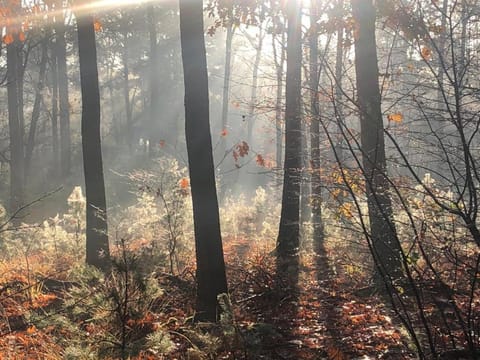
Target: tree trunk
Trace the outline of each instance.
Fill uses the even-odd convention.
[[[211,137],[209,119],[209,103],[208,82],[203,20],[203,0],[180,0],[180,28],[185,90],[185,118],[186,138],[192,194],[197,268],[197,287],[196,320],[205,321],[215,321],[219,319],[218,295],[227,292],[227,285],[220,228],[218,203],[215,185],[215,179]]]
[[[105,191],[102,159],[100,125],[100,99],[94,25],[93,16],[83,13],[77,15],[79,58],[82,101],[82,115],[81,124],[83,159],[85,179],[86,201],[86,263],[104,269],[108,267],[109,250]]]
[[[335,113],[338,128],[344,126],[343,105],[342,81],[343,75],[344,47],[343,41],[344,39],[344,30],[342,22],[339,20],[339,28],[337,32],[336,57],[335,64]],[[336,151],[338,160],[343,163],[344,159],[343,149],[344,139],[340,130],[338,132],[338,137],[335,151]],[[344,0],[339,0],[337,4],[338,10],[337,18],[343,19]],[[341,196],[337,199],[342,202]]]
[[[232,47],[234,32],[232,19],[230,18],[227,20],[229,21],[226,29],[227,33],[226,32],[225,68],[223,89],[222,106],[221,124],[222,128],[221,131],[226,130],[228,126],[228,112],[229,108],[230,86],[231,63],[232,53]],[[221,150],[224,152],[221,154],[222,158],[226,149],[226,144],[225,137],[223,137],[223,145]]]
[[[23,130],[21,126],[20,113],[20,88],[21,79],[18,77],[21,73],[18,69],[22,58],[20,54],[22,45],[18,38],[18,34],[15,32],[13,42],[7,46],[7,86],[8,108],[9,133],[10,141],[10,211],[14,212],[24,205],[24,187],[25,183],[24,170],[24,155]]]
[[[309,41],[310,51],[309,77],[310,97],[310,110],[311,114],[310,127],[310,151],[312,172],[311,179],[311,207],[313,230],[313,236],[315,247],[318,250],[323,239],[323,225],[321,207],[322,199],[320,152],[320,114],[318,94],[319,82],[319,68],[318,63],[319,59],[318,42],[318,33],[317,24],[319,17],[318,0],[311,0],[311,10],[310,21],[311,25]]]
[[[280,258],[288,258],[297,254],[299,244],[299,205],[301,166],[302,168],[301,155],[302,136],[301,131],[301,65],[302,61],[301,28],[301,9],[300,2],[293,0],[288,0],[288,11],[287,63],[286,83],[285,140],[284,183],[283,185],[282,206],[278,238],[277,242],[277,253]]]
[[[263,42],[264,35],[262,30],[263,29],[259,28],[259,37],[258,44],[254,44],[253,40],[251,43],[255,48],[256,52],[253,67],[252,86],[250,100],[248,118],[248,144],[253,148],[253,130],[255,123],[256,117],[255,112],[257,100],[258,76],[259,68],[262,54]]]
[[[384,133],[379,85],[379,76],[375,34],[375,24],[376,10],[371,0],[352,0],[352,7],[353,15],[357,28],[357,35],[355,41],[355,59],[356,79],[361,130],[361,144],[363,159],[363,168],[366,184],[366,191],[370,224],[373,255],[383,274],[394,279],[400,278],[402,273],[401,252],[393,220],[392,205],[389,193],[389,185],[386,173],[386,165]]]
[[[55,180],[59,173],[59,149],[58,126],[58,81],[57,62],[55,54],[52,45],[51,62],[51,79],[52,101],[51,119],[52,125],[52,164],[53,162],[52,171],[52,176]]]
[[[34,104],[32,112],[31,121],[29,131],[28,140],[26,145],[25,162],[25,175],[28,179],[28,174],[30,170],[30,166],[34,148],[35,144],[35,139],[38,121],[39,119],[42,101],[42,93],[44,86],[46,69],[48,53],[48,41],[45,37],[42,41],[41,57],[38,82],[36,91]]]
[[[150,129],[149,144],[150,144],[149,151],[151,157],[153,154],[153,149],[155,149],[160,140],[157,123],[159,120],[159,116],[160,110],[158,106],[160,96],[159,91],[160,90],[158,74],[157,75],[158,63],[158,54],[157,33],[155,13],[155,7],[152,5],[149,12],[149,29],[150,51],[150,115],[148,127]]]
[[[285,43],[285,32],[282,30],[281,42],[280,55],[279,57],[276,44],[276,37],[275,30],[272,34],[272,47],[276,73],[276,90],[275,113],[276,141],[276,167],[281,170],[283,162],[282,159],[283,137],[283,126],[282,122],[283,110],[282,102],[283,88],[283,81],[285,57],[284,45]],[[278,177],[278,182],[281,186],[281,177]]]
[[[58,82],[59,104],[60,132],[60,162],[61,174],[64,178],[70,175],[71,169],[71,149],[70,126],[69,92],[66,52],[65,29],[63,14],[59,13],[55,23],[56,44],[57,76]]]
[[[125,111],[125,117],[126,121],[125,125],[125,137],[127,146],[131,149],[133,145],[133,128],[132,109],[130,95],[129,72],[128,60],[129,56],[128,51],[128,31],[124,30],[123,33],[123,45],[121,54],[122,58],[123,70],[122,74],[123,76],[123,88]]]

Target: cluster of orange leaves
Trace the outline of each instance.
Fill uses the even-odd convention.
[[[243,141],[237,143],[234,147],[232,154],[235,161],[236,162],[240,159],[238,158],[242,158],[248,155],[249,153],[250,148],[247,142]]]

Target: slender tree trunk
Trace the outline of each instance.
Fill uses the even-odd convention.
[[[117,118],[116,109],[113,86],[110,79],[109,87],[108,85],[109,92],[109,96],[111,112],[112,130],[114,139],[116,144],[118,145],[121,143],[120,141],[119,126]]]
[[[278,169],[282,168],[283,160],[282,162],[283,134],[283,127],[282,123],[283,111],[282,101],[283,89],[283,79],[284,73],[283,69],[285,61],[285,52],[283,48],[285,43],[285,33],[282,31],[281,42],[280,56],[279,58],[276,43],[276,36],[275,31],[272,35],[272,47],[274,58],[276,74],[276,85],[275,117],[276,135],[276,165]]]
[[[131,150],[133,144],[133,127],[132,110],[130,94],[129,69],[128,61],[129,57],[128,48],[128,31],[123,31],[123,40],[124,42],[121,53],[122,57],[123,71],[122,73],[123,77],[123,90],[125,110],[125,115],[126,123],[125,132],[126,130],[125,137],[127,145]]]
[[[71,149],[70,126],[69,92],[67,65],[66,51],[65,30],[64,19],[63,15],[59,14],[55,24],[56,41],[55,43],[57,66],[58,92],[59,96],[59,107],[60,129],[60,165],[62,178],[70,175],[71,169]]]
[[[459,61],[458,60],[457,77],[461,86],[462,89],[465,85],[465,79],[466,81],[465,75],[467,63],[467,43],[471,40],[467,38],[467,30],[469,19],[469,13],[468,4],[466,0],[462,0],[461,3],[461,22],[460,20],[461,25],[460,48],[460,53],[458,57]]]
[[[192,194],[197,268],[197,287],[196,320],[205,321],[215,321],[219,319],[218,295],[227,292],[227,285],[220,227],[218,203],[215,185],[215,179],[209,118],[209,100],[207,68],[203,21],[203,0],[180,0],[180,27],[185,90],[185,118],[186,138]]]
[[[19,40],[19,48],[17,66],[17,84],[18,88],[17,92],[18,106],[18,116],[21,136],[22,142],[22,146],[26,145],[25,144],[25,127],[24,104],[24,76],[25,68],[23,52],[23,46]]]
[[[225,68],[223,89],[222,106],[222,110],[221,121],[222,131],[228,129],[228,113],[229,109],[230,87],[231,68],[232,52],[232,47],[234,32],[234,26],[230,18],[228,24],[226,28],[227,34],[226,32]],[[222,151],[225,152],[226,150],[226,143],[224,136]],[[220,154],[223,156],[224,153]]]
[[[295,0],[289,0],[287,4],[288,8],[287,68],[286,79],[285,144],[284,181],[282,199],[282,206],[277,246],[278,258],[288,258],[297,254],[300,238],[299,227],[299,205],[301,166],[302,168],[301,153],[302,140],[301,127],[301,65],[302,61],[301,28],[301,9],[300,2]]]
[[[447,36],[447,22],[448,0],[443,0],[441,8],[441,31],[439,35],[438,48],[438,77],[437,102],[438,116],[432,120],[432,127],[434,131],[434,136],[442,139],[444,136],[444,130],[446,122],[445,117],[447,114],[444,96],[447,90],[445,86],[445,82],[444,80],[447,67],[450,62],[448,59],[446,46]],[[438,173],[447,175],[449,172],[448,167],[441,158],[433,166],[433,170]],[[442,182],[441,176],[436,179],[441,182]],[[429,131],[428,125],[426,131]]]
[[[255,112],[257,100],[258,78],[259,69],[262,53],[264,35],[262,30],[263,29],[259,28],[259,35],[258,44],[254,44],[252,43],[255,48],[256,52],[253,67],[252,85],[251,92],[249,108],[248,119],[248,144],[253,147],[253,130],[255,123],[256,117]]]
[[[234,25],[232,21],[232,13],[229,11],[228,23],[226,27],[225,59],[224,79],[223,86],[222,102],[221,125],[221,130],[219,134],[228,133],[228,119],[229,115],[230,93],[231,68],[232,64],[232,48],[234,33]],[[219,146],[214,155],[214,162],[216,159],[223,160],[228,151],[227,140],[227,136],[221,136]],[[218,197],[221,204],[224,202],[227,190],[227,184],[224,177],[220,179]],[[239,183],[238,179],[240,178],[240,169],[237,169],[233,176],[231,183],[235,184]],[[231,163],[227,161],[222,161],[220,168],[222,174]]]
[[[443,0],[441,10],[441,32],[439,36],[439,43],[438,48],[440,57],[438,67],[438,83],[439,85],[437,94],[437,98],[439,110],[443,111],[445,108],[443,93],[445,91],[444,86],[444,76],[446,69],[441,65],[446,63],[446,50],[447,24],[447,20],[448,0]]]
[[[20,54],[22,45],[18,38],[18,33],[13,33],[14,41],[7,45],[7,86],[8,108],[9,133],[10,141],[10,211],[14,212],[20,208],[24,203],[24,187],[25,183],[24,168],[24,157],[23,130],[21,126],[20,115],[20,84],[21,80],[19,77],[20,73],[18,70],[22,58]]]
[[[315,247],[318,251],[323,239],[323,225],[321,207],[322,202],[321,193],[322,188],[321,184],[320,143],[320,114],[318,94],[319,82],[319,68],[318,33],[317,24],[319,17],[318,0],[311,0],[311,9],[310,22],[311,26],[309,39],[310,55],[309,71],[310,107],[311,116],[310,125],[310,151],[312,172],[311,179],[311,206],[313,230],[313,236]]]
[[[31,121],[29,131],[28,140],[26,145],[25,162],[25,173],[27,179],[30,170],[30,166],[34,148],[35,144],[35,139],[37,128],[38,120],[39,120],[42,101],[42,94],[44,86],[48,53],[48,40],[43,38],[41,51],[42,53],[40,63],[39,75],[34,104],[32,112]]]
[[[159,92],[160,91],[159,76],[157,73],[158,65],[158,54],[157,33],[155,11],[155,7],[152,5],[149,12],[149,29],[150,51],[150,119],[149,130],[150,128],[149,145],[150,143],[149,152],[151,157],[153,154],[153,150],[160,140],[159,135],[157,132],[158,127],[157,123],[159,119],[159,114],[160,110],[158,106],[160,97]]]
[[[336,55],[335,66],[335,107],[337,126],[340,127],[344,126],[343,105],[342,80],[343,76],[344,45],[343,43],[344,39],[344,29],[340,20],[339,23],[339,27],[337,33]],[[338,131],[338,138],[336,146],[336,151],[338,159],[342,162],[344,161],[343,149],[344,141],[341,131]],[[344,2],[343,0],[339,0],[337,4],[338,10],[338,18],[343,19],[343,12]]]
[[[59,149],[58,126],[58,80],[57,63],[55,54],[52,45],[51,60],[51,80],[52,102],[51,116],[52,128],[51,126],[52,134],[52,152],[53,150],[52,158],[53,168],[52,166],[53,173],[52,171],[53,178],[56,178],[60,172],[59,171]]]
[[[379,83],[378,59],[376,50],[375,27],[376,10],[371,0],[352,0],[352,8],[354,20],[357,25],[357,35],[355,41],[355,59],[356,79],[361,130],[361,145],[363,157],[363,168],[366,184],[366,191],[369,215],[373,255],[383,274],[396,279],[400,278],[402,273],[401,250],[397,237],[393,220],[392,205],[389,193],[389,184],[387,179],[384,134]]]
[[[100,106],[100,99],[94,25],[93,15],[81,13],[77,15],[79,58],[82,101],[82,117],[81,124],[83,159],[85,179],[86,201],[86,263],[105,270],[108,266],[109,249],[105,189],[104,182],[101,146],[100,119],[101,115]]]

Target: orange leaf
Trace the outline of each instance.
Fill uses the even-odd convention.
[[[18,34],[18,38],[20,42],[24,42],[26,38],[25,35],[26,34],[22,31]]]
[[[257,166],[258,165],[264,167],[265,167],[265,161],[263,157],[261,156],[263,155],[257,154],[256,159]]]
[[[400,113],[392,113],[394,114],[389,114],[387,117],[389,121],[395,122],[399,123],[403,121],[403,115]]]
[[[101,31],[103,27],[102,26],[101,22],[98,19],[94,21],[94,30],[97,32]]]
[[[431,59],[431,55],[432,55],[431,49],[425,46],[421,48],[421,55],[423,59],[428,61],[429,60]]]
[[[3,40],[4,44],[9,45],[13,43],[14,42],[14,38],[12,34],[10,33],[6,34],[3,38]]]
[[[186,189],[190,186],[189,179],[185,177],[181,179],[179,183],[181,189]]]
[[[220,134],[223,138],[224,137],[228,135],[228,131],[227,129],[223,129]]]

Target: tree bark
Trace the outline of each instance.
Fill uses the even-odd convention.
[[[51,64],[51,79],[52,101],[52,109],[51,113],[52,131],[52,149],[53,173],[54,177],[58,176],[59,172],[59,149],[58,126],[58,89],[57,66],[56,57],[52,55]]]
[[[262,54],[263,42],[264,35],[261,27],[260,26],[258,37],[259,35],[258,44],[255,44],[252,40],[251,43],[254,47],[256,51],[253,67],[252,83],[252,87],[250,96],[250,100],[248,118],[248,134],[247,141],[250,146],[253,147],[253,129],[255,124],[256,116],[255,112],[257,100],[258,76],[259,68]]]
[[[277,36],[274,31],[272,34],[272,47],[274,58],[276,73],[276,80],[277,84],[276,89],[275,115],[276,135],[276,165],[278,169],[282,168],[283,161],[282,157],[283,139],[283,127],[282,122],[283,108],[282,104],[283,86],[283,77],[284,73],[283,69],[285,61],[285,53],[284,49],[285,39],[285,35],[282,30],[280,56],[279,58],[276,43]]]
[[[79,57],[82,101],[82,115],[81,124],[83,159],[85,179],[86,201],[86,263],[105,270],[108,266],[109,249],[105,189],[104,183],[101,144],[100,123],[100,99],[94,25],[93,15],[81,13],[77,15]]]
[[[311,11],[310,20],[311,26],[309,40],[310,53],[309,74],[310,100],[310,110],[311,114],[310,127],[310,139],[311,175],[311,207],[313,230],[313,238],[316,249],[319,249],[323,239],[323,225],[321,207],[322,200],[321,195],[322,185],[321,178],[320,149],[320,114],[318,94],[319,82],[319,68],[318,63],[319,59],[318,42],[318,33],[317,24],[319,17],[318,0],[311,0]]]
[[[214,167],[209,119],[209,101],[207,68],[203,21],[203,0],[180,0],[180,28],[185,91],[185,120],[186,138],[192,195],[197,268],[197,283],[196,320],[205,321],[215,321],[219,319],[218,295],[227,292],[227,285],[220,228],[218,203],[215,185]]]
[[[131,150],[133,144],[133,130],[132,107],[130,95],[129,70],[128,60],[129,56],[128,51],[128,32],[125,28],[128,25],[124,24],[123,27],[124,27],[123,36],[123,45],[121,54],[122,58],[123,72],[122,71],[123,79],[123,90],[125,110],[125,137],[127,145]]]
[[[379,86],[379,74],[376,48],[375,27],[376,10],[371,0],[352,0],[352,10],[356,26],[355,53],[355,61],[356,79],[361,130],[361,147],[363,158],[363,168],[366,184],[366,191],[370,223],[372,251],[374,257],[381,270],[383,276],[388,276],[394,279],[400,278],[402,273],[401,250],[398,240],[393,219],[392,206],[389,191],[389,185],[386,173],[386,165],[384,132],[381,108],[381,98]]]
[[[234,33],[233,26],[232,18],[228,18],[228,23],[226,29],[227,33],[226,34],[225,57],[225,67],[223,88],[222,103],[221,125],[222,127],[221,131],[226,130],[228,126],[228,112],[229,108],[230,88],[231,61],[232,57],[232,46]],[[225,137],[223,137],[223,143],[221,156],[223,156],[226,150],[226,144]]]
[[[56,33],[55,51],[57,66],[58,93],[59,97],[60,143],[60,162],[61,174],[64,178],[70,175],[71,169],[71,149],[70,126],[69,92],[66,52],[65,29],[64,18],[61,12],[55,22],[55,35]],[[60,10],[61,5],[57,5]]]
[[[48,41],[45,37],[42,41],[41,57],[40,64],[38,82],[35,95],[35,99],[31,117],[28,139],[26,146],[25,159],[25,175],[28,179],[28,174],[30,170],[30,166],[34,148],[35,144],[35,139],[38,121],[39,120],[42,101],[42,92],[44,87],[48,52]]]
[[[288,8],[287,62],[286,83],[285,135],[285,146],[284,179],[282,199],[282,206],[277,247],[278,258],[288,258],[297,254],[299,244],[299,210],[300,180],[302,163],[301,154],[302,139],[301,128],[301,65],[302,61],[301,28],[301,9],[300,2],[295,0],[289,0],[287,4]]]
[[[148,15],[149,21],[150,60],[150,115],[148,127],[150,129],[149,144],[149,153],[151,157],[154,153],[153,151],[160,140],[160,138],[157,130],[158,128],[157,122],[159,121],[159,114],[160,110],[158,105],[160,96],[159,76],[157,72],[159,61],[158,54],[157,33],[155,12],[155,8],[152,4]]]
[[[9,133],[10,141],[10,211],[14,212],[24,205],[24,187],[25,183],[24,168],[24,154],[23,131],[21,121],[20,107],[21,105],[20,99],[21,95],[20,93],[21,88],[20,84],[22,80],[19,77],[21,73],[18,69],[19,65],[22,61],[22,57],[20,54],[22,48],[22,44],[18,38],[18,33],[13,33],[14,41],[7,45],[7,86],[8,108]]]
[[[344,30],[342,22],[339,20],[339,27],[337,33],[336,55],[335,66],[335,112],[337,124],[337,128],[344,126],[343,105],[342,81],[343,75],[344,46],[343,42],[344,38]],[[339,129],[337,137],[336,150],[339,161],[343,163],[344,159],[343,149],[344,139],[340,130]],[[338,10],[337,18],[343,19],[344,0],[339,0],[337,4]],[[337,199],[341,202],[343,201],[341,196]]]

